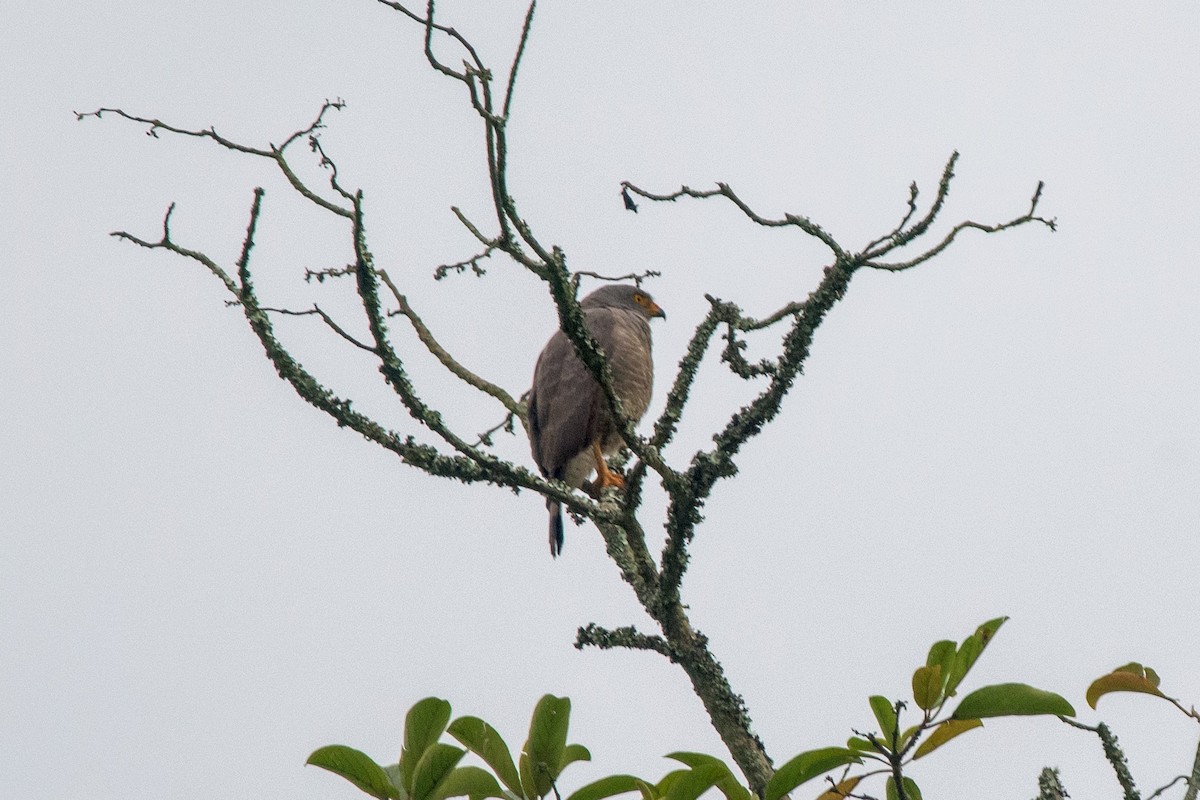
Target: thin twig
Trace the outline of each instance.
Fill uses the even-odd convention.
[[[600,281],[613,282],[631,280],[640,287],[645,280],[652,278],[661,277],[661,272],[657,270],[648,270],[638,273],[629,273],[619,276],[605,276],[592,271],[574,271],[572,274],[572,280],[577,290],[583,277],[589,277]]]
[[[536,7],[536,0],[531,0],[525,16],[518,44],[509,73],[502,111],[503,118],[508,121],[518,70],[530,36],[531,27]]]
[[[338,268],[331,268],[319,270],[305,269],[304,281],[309,284],[314,278],[319,283],[323,283],[326,278],[346,277],[354,274],[355,265],[348,265]]]
[[[198,138],[208,138],[225,148],[234,151],[268,159],[276,163],[294,189],[304,197],[319,206],[342,217],[349,218],[353,216],[352,211],[329,201],[317,194],[296,175],[286,157],[286,149],[300,138],[324,126],[324,115],[331,109],[339,110],[345,106],[341,100],[330,101],[326,100],[312,123],[288,136],[283,145],[276,147],[272,145],[265,149],[243,145],[218,134],[213,127],[199,130],[180,128],[157,119],[138,116],[116,108],[101,108],[93,112],[83,113],[75,112],[78,120],[93,116],[101,120],[106,112],[133,122],[148,125],[147,135],[157,138],[160,130],[180,135]]]
[[[904,227],[915,214],[917,210],[916,202],[919,192],[916,182],[915,181],[910,184],[910,195],[907,202],[908,210],[898,225],[890,232],[870,242],[863,248],[863,252],[868,252],[883,242],[889,240],[894,239],[900,235]]]
[[[1151,794],[1147,796],[1146,800],[1152,800],[1161,795],[1181,781],[1187,782],[1189,779],[1187,775],[1179,775],[1168,783],[1156,790]],[[1190,784],[1186,784],[1190,788]]]
[[[1032,222],[1041,223],[1053,231],[1058,229],[1056,220],[1042,217],[1035,213],[1045,184],[1040,180],[1031,199],[1029,211],[1006,222],[988,225],[970,221],[960,222],[937,244],[909,261],[888,263],[875,261],[875,254],[863,254],[862,266],[880,270],[896,272],[910,269],[929,260],[946,249],[963,230],[972,229],[988,233],[996,233]],[[887,252],[890,248],[877,252]]]
[[[509,412],[501,422],[489,429],[479,434],[478,438],[475,444],[476,447],[493,445],[492,435],[502,430],[510,434],[515,433],[515,421],[520,420],[523,426],[527,426],[527,421],[526,417],[514,412]],[[522,395],[520,402],[524,407],[528,392]]]
[[[497,248],[496,243],[489,243],[483,251],[465,260],[449,264],[438,265],[434,272],[434,279],[439,281],[447,277],[452,270],[460,274],[469,268],[475,275],[481,277],[486,274],[486,270],[478,263],[482,260],[488,258]]]
[[[764,217],[757,213],[734,192],[728,184],[718,182],[715,190],[695,190],[685,186],[670,194],[657,194],[644,190],[629,182],[623,181],[621,185],[625,191],[633,193],[651,201],[672,202],[684,197],[703,199],[720,196],[727,199],[740,209],[743,214],[759,225],[767,227],[780,227],[793,226],[816,238],[828,247],[836,259],[843,259],[846,254],[830,234],[819,225],[806,217],[788,213],[781,218],[775,219]]]
[[[385,270],[380,269],[375,272],[391,292],[399,307],[399,312],[409,321],[421,342],[450,372],[468,384],[500,401],[511,413],[524,418],[525,408],[502,388],[484,379],[464,367],[439,344],[423,321],[416,313],[408,302],[407,297],[400,292]]]
[[[375,348],[365,344],[349,334],[341,327],[324,311],[315,304],[312,309],[297,311],[283,308],[261,307],[261,311],[291,316],[301,316],[318,315],[325,323],[329,327],[344,339],[355,346],[369,353],[376,354]]]

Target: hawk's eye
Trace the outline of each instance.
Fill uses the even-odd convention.
[[[635,302],[644,305],[647,303],[648,299],[644,294],[638,293],[634,295]]]

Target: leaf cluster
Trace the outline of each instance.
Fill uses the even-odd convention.
[[[964,681],[1007,618],[1000,617],[984,623],[960,642],[944,640],[933,643],[924,662],[913,671],[911,705],[919,715],[907,726],[902,724],[911,701],[876,695],[867,699],[877,728],[852,735],[843,746],[822,747],[801,752],[778,767],[759,794],[748,788],[725,761],[707,754],[681,751],[666,756],[682,765],[655,781],[628,774],[608,775],[572,791],[564,800],[602,800],[622,794],[639,794],[641,800],[694,800],[714,788],[727,800],[783,800],[805,784],[825,775],[828,787],[817,800],[867,796],[853,794],[864,780],[883,777],[887,800],[921,800],[921,789],[906,769],[964,733],[983,727],[983,720],[996,717],[1055,716],[1076,727],[1098,732],[1115,767],[1124,759],[1106,727],[1092,728],[1070,720],[1077,712],[1063,696],[1019,682],[985,685],[957,698]],[[406,717],[403,748],[397,763],[383,767],[358,750],[337,744],[314,751],[308,762],[338,774],[378,800],[445,800],[449,798],[535,800],[551,795],[563,800],[557,783],[568,765],[592,759],[587,747],[568,743],[571,701],[546,694],[534,709],[525,743],[516,761],[496,728],[476,716],[452,718],[448,701],[430,697],[415,704]],[[1089,706],[1105,694],[1124,691],[1159,696],[1200,720],[1193,708],[1190,712],[1158,689],[1159,679],[1154,670],[1134,662],[1094,681],[1086,693]],[[468,752],[485,766],[459,765]],[[1132,788],[1132,778],[1118,769],[1118,780]],[[447,733],[457,744],[440,741]]]

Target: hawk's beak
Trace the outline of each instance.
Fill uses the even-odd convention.
[[[666,314],[658,304],[651,301],[649,308],[652,317],[658,317],[666,319]]]

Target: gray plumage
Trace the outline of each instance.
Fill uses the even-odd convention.
[[[592,472],[597,471],[596,488],[622,485],[620,477],[608,470],[603,458],[614,454],[623,446],[601,389],[577,355],[571,342],[561,330],[553,335],[538,358],[528,402],[529,431],[534,459],[544,476],[562,481],[575,488],[581,487]],[[613,392],[621,401],[624,413],[635,422],[643,416],[651,398],[653,382],[650,318],[666,316],[648,293],[633,285],[611,284],[596,290],[580,301],[587,328],[606,355],[613,380]],[[561,506],[556,500],[546,500],[550,516],[549,540],[551,552],[555,557],[562,551],[564,533]]]

